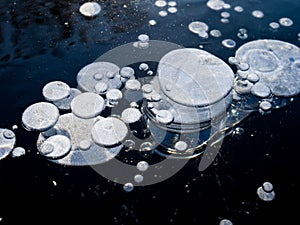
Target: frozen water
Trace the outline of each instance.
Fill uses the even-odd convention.
[[[198,34],[199,37],[205,39],[207,39],[209,36],[208,32],[204,31],[200,31]]]
[[[0,160],[8,156],[11,152],[14,147],[15,143],[16,143],[16,139],[15,135],[12,130],[4,129],[0,128]]]
[[[234,8],[234,12],[235,11],[240,13],[244,11],[243,7],[241,6],[235,6]]]
[[[121,143],[127,135],[128,131],[127,127],[124,122],[119,119],[111,117],[109,118],[104,118],[101,120],[95,123],[92,129],[92,137],[96,144],[100,145],[101,146],[113,146]]]
[[[121,82],[119,78],[115,75],[120,71],[119,67],[112,63],[106,62],[95,62],[90,64],[89,64],[84,67],[78,72],[77,77],[78,89],[85,92],[96,92],[95,87],[97,83],[101,82],[106,83],[108,87],[107,89],[119,88],[121,86]],[[115,77],[112,80],[111,77]]]
[[[271,91],[269,87],[263,83],[259,82],[255,84],[251,89],[251,93],[256,96],[261,98],[265,98],[268,97],[271,93]]]
[[[138,36],[138,40],[142,42],[148,42],[150,39],[148,35],[144,34],[141,34]]]
[[[145,71],[149,69],[149,68],[148,64],[144,63],[141,63],[139,66],[139,70],[141,70]]]
[[[178,141],[177,143],[176,141],[175,148],[176,150],[180,151],[184,151],[188,148],[188,144],[186,142],[182,141]]]
[[[135,186],[131,183],[126,183],[126,185],[125,183],[123,187],[124,191],[129,192],[133,191],[134,187]]]
[[[222,24],[223,23],[226,24],[230,22],[229,19],[225,18],[221,18],[220,20]]]
[[[174,7],[178,4],[177,3],[176,1],[169,1],[168,4],[169,5],[167,6]]]
[[[227,48],[234,48],[236,46],[236,42],[234,40],[230,39],[225,39],[222,41],[222,45]]]
[[[203,22],[197,21],[193,21],[195,22],[191,22],[188,27],[190,31],[196,34],[197,34],[202,31],[206,31],[207,32],[209,28],[207,24]]]
[[[289,27],[293,25],[293,21],[289,18],[283,17],[284,18],[280,18],[279,21],[280,25],[287,27]]]
[[[161,7],[161,8],[166,6],[167,4],[167,2],[163,0],[159,0],[155,1],[155,6],[160,7]]]
[[[88,150],[91,146],[92,144],[90,140],[88,139],[86,140],[84,140],[80,141],[79,146],[80,149],[83,150]]]
[[[71,142],[69,138],[65,136],[61,135],[55,135],[47,139],[39,146],[38,147],[40,153],[45,156],[52,159],[57,159],[62,157],[66,155],[70,152],[71,148]]]
[[[66,83],[59,81],[54,81],[45,85],[42,90],[44,98],[48,101],[58,101],[63,99],[69,96],[70,94],[70,88]]]
[[[135,70],[134,72],[133,68],[129,67],[123,67],[122,69],[121,67],[120,74],[122,78],[130,79],[134,79]]]
[[[273,22],[269,23],[270,28],[274,29],[278,29],[280,26],[280,24],[276,22]]]
[[[247,76],[247,80],[248,80],[253,83],[254,83],[258,82],[260,78],[257,74],[253,73],[249,73]]]
[[[210,35],[213,37],[217,37],[215,38],[220,37],[222,36],[222,35],[221,31],[216,29],[214,29],[210,31]]]
[[[170,111],[166,110],[159,110],[156,115],[156,120],[160,123],[164,124],[168,124],[172,122],[174,118],[173,114]]]
[[[296,46],[286,42],[275,40],[269,40],[258,40],[249,42],[241,46],[236,52],[236,57],[240,62],[244,62],[250,65],[249,73],[253,73],[257,74],[260,78],[259,83],[263,84],[267,86],[271,89],[272,94],[282,97],[288,97],[296,95],[300,92],[300,81],[299,70],[297,65],[300,60],[300,49]],[[260,96],[258,88],[254,91]]]
[[[143,142],[140,146],[139,150],[143,152],[146,151],[144,152],[151,151],[153,148],[153,144],[150,142]]]
[[[81,94],[81,91],[77,89],[73,88],[72,89],[71,87],[69,96],[63,99],[56,101],[53,102],[53,104],[59,108],[61,110],[70,110],[71,108],[71,103],[74,98],[80,94]]]
[[[26,150],[22,147],[17,147],[13,149],[12,153],[12,157],[15,158],[22,156],[26,154]]]
[[[87,2],[83,4],[82,4],[79,9],[79,12],[83,15],[89,17],[93,17],[98,15],[101,11],[101,7],[98,3],[94,2]]]
[[[152,20],[154,19],[150,20],[148,21],[150,22],[148,22],[150,26],[155,26],[157,24],[156,20]]]
[[[168,12],[172,14],[177,13],[178,9],[175,7],[169,7],[168,10]]]
[[[221,60],[208,52],[198,49],[185,48],[187,49],[180,49],[172,51],[165,55],[160,61],[157,72],[158,72],[158,77],[161,89],[165,95],[177,103],[188,106],[200,106],[213,104],[221,99],[231,91],[233,82],[234,75],[230,67]],[[173,88],[170,90],[166,90],[169,84]]]
[[[122,99],[123,95],[121,91],[118,89],[113,89],[109,90],[106,94],[106,98],[109,100],[113,101],[117,101],[121,99]]]
[[[270,201],[274,200],[275,196],[275,192],[274,191],[268,192],[263,189],[263,187],[259,187],[257,190],[257,194],[260,199],[264,201]]]
[[[56,123],[59,117],[59,112],[58,108],[54,105],[50,103],[42,102],[41,102],[33,104],[26,109],[25,110],[22,115],[22,123],[25,128],[26,129],[30,131],[45,131],[54,126]]]
[[[106,148],[95,144],[91,138],[91,131],[96,121],[96,118],[90,119],[84,119],[76,117],[71,113],[60,116],[58,121],[54,128],[58,134],[63,134],[68,136],[70,140],[72,145],[72,149],[67,155],[60,159],[52,160],[53,162],[58,163],[62,165],[71,165],[75,166],[94,165],[104,163],[110,160],[116,156],[120,151],[122,149],[122,145],[116,147],[110,148]],[[37,142],[38,150],[40,147],[46,140],[44,136],[40,134]],[[49,145],[46,149],[46,152],[52,152],[53,148]],[[90,142],[91,144],[88,150],[85,150],[87,145],[83,142]],[[84,149],[81,149],[82,146]]]
[[[145,161],[141,161],[137,163],[137,169],[142,172],[146,171],[149,167],[149,164]]]
[[[260,10],[256,10],[252,11],[252,16],[256,18],[263,18],[264,17],[264,13]]]
[[[134,176],[134,181],[137,183],[141,183],[144,179],[144,177],[140,174],[138,174]]]
[[[210,9],[215,10],[219,10],[223,9],[223,8],[225,4],[226,3],[222,0],[209,0],[209,2],[208,0],[206,4]]]
[[[121,119],[126,123],[129,124],[134,123],[138,121],[139,121],[142,116],[141,112],[138,109],[134,108],[128,108],[124,110],[121,115]]]
[[[166,17],[168,14],[168,12],[164,10],[162,10],[158,12],[158,15],[162,17]]]
[[[220,225],[233,225],[233,224],[230,220],[226,219],[222,219],[219,224]]]
[[[87,92],[79,95],[74,98],[71,103],[71,109],[74,115],[75,115],[81,118],[88,119],[98,116],[103,110],[105,107],[105,103],[104,99],[100,96],[94,93]]]
[[[270,110],[272,108],[272,104],[268,101],[265,100],[263,101],[259,104],[259,106],[261,110],[266,111]]]
[[[221,12],[220,16],[221,14],[221,17],[225,18],[229,18],[231,16],[229,12]]]
[[[128,80],[125,85],[125,87],[127,90],[131,90],[136,91],[141,89],[141,83],[137,80],[135,79],[131,79],[133,80]]]

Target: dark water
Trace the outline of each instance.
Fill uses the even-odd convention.
[[[207,8],[204,0],[194,1],[189,0],[177,1],[178,13],[163,18],[157,15],[159,9],[153,5],[153,1],[119,1],[106,0],[98,1],[104,9],[94,20],[84,18],[78,12],[78,8],[85,1],[79,0],[35,0],[17,1],[1,0],[0,5],[0,92],[1,99],[0,127],[11,128],[15,123],[20,127],[16,132],[18,145],[30,150],[25,156],[15,159],[8,157],[0,162],[0,216],[2,224],[40,223],[51,222],[56,223],[65,222],[69,224],[77,222],[104,224],[202,224],[206,225],[218,224],[221,219],[228,218],[235,224],[278,224],[278,220],[285,224],[294,224],[298,222],[299,182],[299,152],[300,102],[297,98],[293,103],[266,116],[259,115],[248,120],[242,126],[246,133],[239,138],[226,137],[219,155],[212,166],[203,172],[198,171],[199,158],[193,159],[178,173],[166,181],[146,187],[136,187],[132,193],[123,192],[123,186],[107,180],[89,167],[65,167],[51,163],[38,154],[35,145],[38,134],[28,133],[21,126],[21,114],[28,105],[43,100],[41,92],[43,86],[49,81],[58,80],[66,82],[72,87],[76,86],[76,74],[85,65],[92,62],[105,52],[122,44],[135,41],[139,34],[146,33],[154,40],[164,40],[188,47],[198,47],[201,43],[206,50],[226,61],[229,56],[233,56],[237,48],[248,41],[265,38],[282,40],[300,46],[297,35],[300,31],[299,1],[285,0],[261,1],[257,0],[243,1],[227,0],[232,6],[239,5],[244,6],[244,12],[239,14],[230,9],[231,16],[229,25],[220,23],[220,13]],[[205,21],[212,28],[220,29],[224,35],[220,38],[210,38],[204,41],[187,30],[188,24],[195,20]],[[256,190],[265,180],[273,183],[276,196],[272,202],[263,202],[256,194]],[[271,31],[268,27],[269,22],[276,21],[282,17],[290,17],[295,23],[290,27],[282,27],[277,31]],[[226,49],[220,44],[223,38],[232,38],[238,43],[235,49]],[[249,36],[248,40],[241,40],[236,37],[237,30],[242,27],[248,30]],[[250,13],[256,9],[262,10],[266,16],[262,19],[255,19]],[[157,26],[151,27],[147,24],[150,19],[157,19]]]

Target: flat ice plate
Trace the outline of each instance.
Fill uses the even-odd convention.
[[[260,82],[264,83],[265,85],[269,86],[273,94],[277,96],[288,97],[296,95],[300,93],[300,49],[296,46],[282,41],[274,40],[258,40],[249,42],[241,46],[236,52],[236,58],[241,62],[246,63],[250,65],[249,73],[256,73],[260,78]]]
[[[16,138],[14,134],[11,130],[5,129],[0,129],[0,160],[8,156],[14,147],[14,146],[16,142]],[[10,136],[11,137],[7,138],[5,136],[5,132],[9,132]]]
[[[110,160],[116,156],[120,151],[122,149],[122,145],[112,148],[105,148],[97,145],[92,141],[91,136],[91,131],[96,119],[82,119],[77,117],[71,113],[60,116],[58,121],[54,128],[56,129],[58,134],[62,134],[66,135],[70,138],[72,146],[69,154],[62,158],[57,160],[50,160],[58,164],[67,165],[79,166],[94,165],[104,163]],[[81,141],[86,141],[86,140],[90,141],[91,145],[89,149],[85,150],[81,150],[79,146]],[[38,139],[37,145],[38,147],[42,144],[45,139],[41,133]]]
[[[213,55],[205,51],[197,49],[188,48],[184,49],[174,50],[165,55],[161,60],[158,67],[158,74],[160,85],[162,90],[169,98],[178,103],[189,106],[201,106],[210,105],[222,99],[231,91],[234,79],[234,73],[228,65],[220,59]]]
[[[79,88],[83,90],[84,91],[92,92],[96,92],[95,87],[95,85],[99,82],[103,82],[107,84],[108,85],[108,89],[118,88],[120,87],[122,83],[121,83],[120,79],[115,76],[114,78],[109,78],[112,76],[118,73],[120,69],[118,66],[112,63],[106,62],[95,62],[90,64],[89,64],[82,68],[77,75],[77,81]],[[103,78],[99,79],[94,78],[98,76]]]

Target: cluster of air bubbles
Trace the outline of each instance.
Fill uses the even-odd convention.
[[[255,10],[253,11],[252,12],[252,16],[256,18],[260,19],[264,17],[264,15],[263,11],[259,10]]]
[[[221,12],[220,14],[222,18],[230,18],[230,16],[231,16],[229,12],[223,11],[225,12]]]
[[[144,63],[141,63],[139,66],[139,70],[146,71],[150,68],[149,67],[148,64]]]
[[[192,22],[188,25],[188,29],[193,33],[197,34],[200,37],[204,39],[208,38],[209,36],[208,32],[209,28],[209,27],[206,23],[198,21],[194,21]]]
[[[126,151],[129,151],[134,149],[135,147],[135,142],[133,140],[129,139],[128,139],[124,141],[123,144],[126,149]]]
[[[163,101],[160,92],[152,79],[136,79],[134,69],[128,66],[120,68],[111,62],[96,61],[83,67],[77,74],[77,88],[73,88],[61,81],[52,81],[44,85],[42,92],[45,100],[28,106],[22,114],[22,124],[26,130],[40,132],[37,142],[37,147],[39,154],[58,164],[78,166],[83,165],[92,165],[104,163],[114,158],[122,149],[126,151],[136,149],[145,156],[153,152],[157,143],[154,138],[144,139],[148,134],[153,135],[146,123],[142,104],[146,101],[154,119],[161,127],[173,123],[174,113],[168,109],[160,109],[160,105]],[[179,140],[171,146],[175,151],[183,152],[189,147],[187,142]],[[147,63],[141,63],[137,69],[150,75],[154,74]],[[146,161],[141,161],[137,166],[138,170],[145,171],[149,166]],[[139,43],[147,43],[149,39],[148,35],[142,34],[138,36]],[[173,92],[172,85],[165,84],[166,92]],[[141,182],[141,177],[135,179],[136,183]],[[21,155],[23,151],[19,151],[14,155]],[[144,141],[136,142],[137,138]],[[111,110],[118,110],[117,114]],[[6,131],[5,136],[9,136]]]
[[[263,101],[259,103],[259,111],[262,115],[269,114],[272,108],[272,106],[271,102],[267,101],[268,100],[263,100]]]
[[[149,47],[149,43],[150,39],[148,35],[146,34],[140,34],[138,37],[138,41],[133,43],[134,47],[136,47],[142,49],[147,49]]]
[[[264,182],[262,186],[260,186],[257,190],[257,194],[260,199],[264,201],[270,201],[274,200],[275,196],[275,192],[274,192],[272,183],[268,182]]]
[[[236,57],[229,57],[229,63],[237,67],[236,78],[234,84],[234,90],[233,99],[239,101],[244,98],[243,102],[252,102],[251,106],[248,107],[254,109],[264,115],[270,113],[273,108],[280,107],[280,103],[275,104],[274,97],[279,98],[285,97],[286,98],[292,97],[300,92],[300,80],[297,75],[299,73],[297,66],[300,59],[299,56],[300,51],[299,48],[291,44],[285,42],[274,40],[257,40],[245,44],[236,51]],[[289,60],[292,63],[284,63]]]
[[[285,17],[283,17],[279,19],[278,22],[271,22],[270,21],[269,26],[272,30],[276,30],[280,28],[280,26],[287,27],[289,27],[293,25],[293,20],[289,18]]]
[[[79,12],[83,15],[87,17],[94,17],[98,15],[101,11],[101,7],[98,3],[94,2],[87,2],[83,4],[82,4],[79,9]]]
[[[240,28],[238,31],[237,36],[238,38],[243,39],[243,40],[248,38],[248,33],[247,29],[243,28]]]
[[[178,10],[176,6],[177,6],[177,2],[175,1],[169,1],[169,2],[162,0],[158,0],[156,1],[155,1],[154,5],[160,9],[160,12],[159,10],[158,15],[162,17],[165,17],[169,14],[167,13],[173,14],[177,13]]]
[[[147,75],[150,76],[154,75],[154,72],[152,71],[147,63],[141,63],[139,66],[139,70],[142,71],[146,72]]]
[[[229,58],[229,63],[237,67],[236,73],[224,62],[217,57],[205,51],[193,48],[186,48],[170,51],[161,58],[156,72],[157,77],[138,77],[140,73],[154,74],[147,63],[141,61],[136,72],[131,66],[120,67],[112,62],[97,61],[84,66],[77,74],[77,88],[73,88],[61,81],[52,81],[43,86],[42,93],[45,100],[34,104],[26,108],[22,115],[22,124],[26,130],[40,132],[37,142],[37,149],[41,155],[58,164],[78,166],[106,163],[118,155],[122,149],[133,150],[139,150],[138,154],[147,155],[154,152],[165,156],[173,154],[180,156],[187,156],[191,149],[197,149],[197,153],[192,152],[193,156],[200,153],[201,149],[212,136],[209,134],[200,140],[199,131],[210,131],[211,124],[207,123],[218,117],[216,128],[225,123],[227,127],[236,127],[232,132],[232,136],[240,136],[244,133],[243,129],[237,126],[238,122],[246,117],[239,117],[232,98],[238,100],[242,110],[258,111],[264,114],[269,113],[272,108],[276,106],[272,99],[283,97],[290,97],[300,93],[300,80],[299,75],[300,59],[299,48],[286,42],[271,40],[257,40],[243,45],[236,52],[235,56]],[[5,129],[0,129],[0,160],[13,151],[13,158],[25,154],[25,150],[21,148],[14,148],[15,136],[12,131]],[[150,165],[142,159],[136,165],[137,172],[129,179],[138,184],[143,182],[144,176]],[[205,22],[195,21],[189,24],[189,30],[203,38],[208,36],[209,27]],[[149,47],[149,35],[141,34],[133,46],[142,49]],[[264,184],[258,191],[258,195],[263,199],[269,199],[273,191],[268,185]],[[221,42],[224,47],[233,48],[237,45],[233,39],[226,39]],[[133,183],[125,183],[123,189],[127,192],[132,191],[134,187]],[[241,27],[238,36],[243,39],[247,36],[247,30]],[[215,37],[221,36],[221,31],[211,29],[210,34]],[[228,116],[234,116],[234,123],[227,122],[226,112]],[[156,1],[163,7],[164,1]]]
[[[232,132],[232,136],[238,138],[240,138],[245,132],[243,128],[241,127],[236,127]]]
[[[145,161],[141,161],[137,163],[136,167],[138,171],[142,172],[146,172],[148,170],[149,166],[149,164]],[[144,176],[141,174],[136,174],[133,178],[134,182],[138,184],[142,183],[144,179]],[[129,192],[130,192],[134,189],[134,185],[132,183],[128,182],[129,183],[125,183],[123,186],[124,191]]]
[[[223,23],[225,23],[225,24],[230,22],[229,19],[231,15],[229,12],[223,11],[225,12],[222,12],[220,13],[221,17],[220,21]]]
[[[28,107],[22,114],[22,124],[28,131],[39,131],[40,133],[37,143],[38,150],[40,154],[60,164],[67,165],[92,165],[106,162],[115,157],[123,147],[122,141],[126,139],[129,129],[125,123],[130,122],[136,114],[140,119],[141,115],[138,108],[128,108],[139,112],[137,113],[127,113],[130,117],[126,116],[126,109],[123,113],[123,117],[101,116],[105,111],[116,106],[123,97],[123,93],[119,89],[123,83],[128,90],[137,90],[141,88],[141,84],[134,78],[134,70],[129,67],[120,68],[112,63],[104,62],[94,62],[86,66],[79,71],[77,76],[78,88],[70,88],[66,83],[59,81],[53,81],[45,85],[42,92],[44,97],[48,102],[42,102],[36,103]],[[148,40],[147,36],[141,36],[139,39],[144,42]],[[19,155],[23,152],[18,150],[15,155]],[[130,144],[129,148],[134,148],[134,144]],[[9,137],[11,138],[13,143],[13,137]]]

